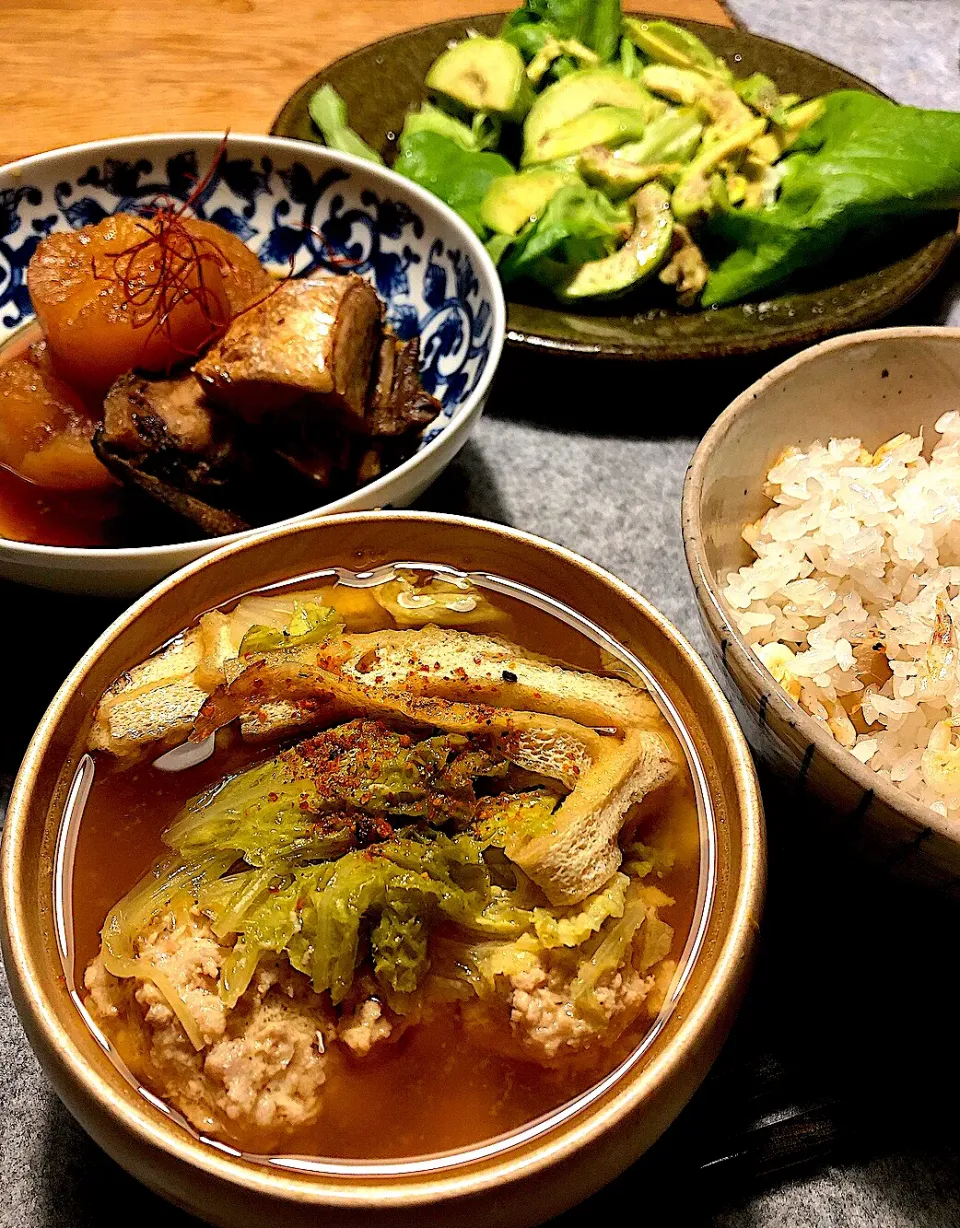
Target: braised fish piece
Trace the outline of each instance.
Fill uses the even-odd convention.
[[[370,412],[358,429],[375,436],[395,436],[422,429],[436,418],[441,408],[439,402],[422,388],[419,370],[419,336],[404,342],[387,332],[381,341],[375,389]]]
[[[229,450],[230,442],[223,424],[217,420],[198,382],[191,374],[169,379],[150,379],[131,372],[119,378],[108,391],[104,404],[103,432],[112,444],[134,451],[155,439],[184,453],[202,457],[211,467]]]
[[[374,289],[356,274],[288,280],[234,320],[225,334],[193,368],[213,401],[254,423],[287,412],[298,402],[304,402],[297,412],[308,413],[321,406],[352,422],[363,420],[367,407],[373,365],[381,337],[382,305]]]
[[[95,433],[93,444],[98,457],[116,476],[135,485],[173,511],[193,521],[208,535],[231,533],[249,527],[248,521],[233,508],[252,472],[252,453],[240,448],[233,426],[209,405],[197,380],[190,374],[170,379],[153,380],[131,372],[121,377],[111,386],[104,403],[104,420]]]
[[[338,429],[327,429],[319,443],[304,443],[300,432],[278,437],[257,435],[253,428],[209,403],[198,380],[189,373],[173,379],[152,379],[129,372],[115,383],[105,400],[104,421],[94,440],[96,453],[111,471],[211,534],[229,533],[311,508],[333,487],[339,488],[353,472],[350,438]]]

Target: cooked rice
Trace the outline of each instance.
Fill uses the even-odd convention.
[[[858,439],[833,439],[787,450],[768,473],[765,491],[776,505],[742,533],[757,560],[728,576],[723,593],[737,627],[787,692],[863,762],[942,815],[960,818],[960,656],[956,624],[960,616],[960,412],[943,414],[934,428],[941,437],[928,460],[922,455],[923,436],[898,435],[870,454]]]

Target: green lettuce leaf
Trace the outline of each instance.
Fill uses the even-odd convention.
[[[325,84],[313,94],[308,103],[308,108],[311,118],[323,137],[324,143],[331,148],[383,165],[383,157],[371,147],[348,125],[345,102],[331,85]]]
[[[393,169],[435,194],[458,213],[479,236],[484,237],[488,232],[480,216],[480,207],[492,181],[504,175],[516,173],[514,167],[501,155],[487,151],[465,149],[454,140],[436,131],[422,130],[404,133],[399,142],[399,154]]]
[[[494,117],[478,112],[474,114],[471,124],[466,124],[430,102],[424,102],[419,110],[407,114],[400,140],[422,131],[434,132],[453,141],[463,149],[470,151],[480,151],[496,147],[500,135],[500,124]]]
[[[727,209],[711,218],[709,232],[730,251],[709,277],[701,302],[706,306],[730,303],[779,283],[799,269],[820,264],[835,254],[853,232],[867,230],[888,219],[960,208],[960,114],[911,108],[859,91],[842,91],[826,96],[823,115],[801,134],[782,162],[783,178],[777,202],[759,209]]]
[[[631,227],[631,213],[628,205],[613,205],[603,193],[584,184],[571,184],[558,190],[539,217],[524,228],[500,264],[501,277],[505,285],[522,276],[540,277],[539,262],[546,257],[574,265],[601,258],[611,253],[621,243]]]
[[[530,60],[550,37],[560,40],[574,39],[596,53],[602,63],[613,59],[619,49],[622,17],[620,0],[525,0],[525,4],[507,18],[499,36],[518,46],[524,57]]]

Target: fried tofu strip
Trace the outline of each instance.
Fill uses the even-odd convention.
[[[198,627],[185,632],[159,652],[120,676],[101,698],[88,739],[89,749],[108,752],[120,758],[136,757],[148,746],[159,750],[181,744],[192,731],[196,717],[209,693],[196,683],[195,674],[204,654],[203,637]]]

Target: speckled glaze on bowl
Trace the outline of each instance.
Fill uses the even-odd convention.
[[[229,1228],[282,1224],[287,1228],[451,1228],[523,1228],[550,1218],[596,1190],[635,1160],[672,1121],[706,1073],[730,1026],[749,972],[763,892],[765,829],[750,751],[716,682],[686,641],[647,602],[608,573],[557,546],[518,531],[458,517],[384,512],[331,517],[306,525],[274,529],[201,559],[153,590],[109,628],[68,677],[39,726],[13,789],[0,856],[3,953],[16,1007],[34,1050],[64,1103],[105,1150],[142,1181],[193,1214]],[[309,1173],[254,1163],[202,1144],[135,1091],[95,1041],[65,990],[51,913],[54,841],[68,787],[84,745],[96,698],[114,678],[208,608],[258,586],[337,564],[356,570],[404,558],[493,572],[536,588],[593,620],[645,662],[665,691],[697,749],[717,818],[715,890],[698,955],[671,1014],[643,1057],[577,1113],[469,1163],[453,1154],[446,1167],[419,1169],[378,1161],[360,1172]]]
[[[684,485],[682,523],[687,560],[715,664],[757,756],[801,796],[816,798],[834,818],[837,832],[873,863],[951,892],[960,891],[960,827],[899,791],[844,749],[782,690],[733,626],[721,594],[726,575],[754,557],[740,536],[744,524],[758,519],[771,504],[761,491],[766,473],[783,448],[835,437],[860,436],[870,450],[901,431],[930,434],[939,416],[960,406],[960,328],[911,327],[868,331],[826,341],[776,367],[734,401],[705,435],[691,462]]]
[[[954,244],[957,218],[940,216],[917,223],[889,263],[845,268],[835,262],[809,275],[809,284],[763,301],[685,312],[671,304],[667,295],[654,307],[640,297],[579,312],[565,311],[545,299],[525,301],[511,288],[507,311],[507,342],[536,351],[618,359],[674,360],[744,355],[781,347],[805,345],[835,333],[872,324],[913,297],[941,267]],[[319,138],[308,114],[308,100],[318,86],[330,82],[346,100],[350,122],[367,141],[390,160],[407,111],[423,99],[425,71],[451,40],[462,40],[469,28],[490,36],[500,30],[505,12],[437,23],[391,36],[336,60],[303,85],[283,106],[271,130],[278,135],[314,142]],[[773,77],[782,88],[809,97],[840,89],[878,90],[857,77],[806,52],[744,31],[684,20],[683,24],[734,65],[739,76],[761,71]]]
[[[433,481],[464,443],[481,415],[503,346],[506,308],[499,279],[484,247],[466,224],[439,200],[402,177],[360,158],[269,136],[212,133],[174,133],[105,140],[57,150],[0,167],[0,345],[33,316],[25,279],[27,265],[42,235],[98,222],[109,213],[134,211],[163,192],[180,201],[191,195],[225,147],[217,168],[191,206],[191,213],[222,225],[244,241],[271,267],[300,276],[316,270],[336,271],[343,259],[374,285],[386,305],[386,318],[401,338],[420,333],[422,383],[442,402],[441,416],[425,430],[416,454],[361,489],[283,522],[296,523],[322,514],[409,504]],[[74,593],[124,597],[136,595],[180,566],[243,534],[155,546],[103,549],[38,545],[0,538],[0,577]]]

